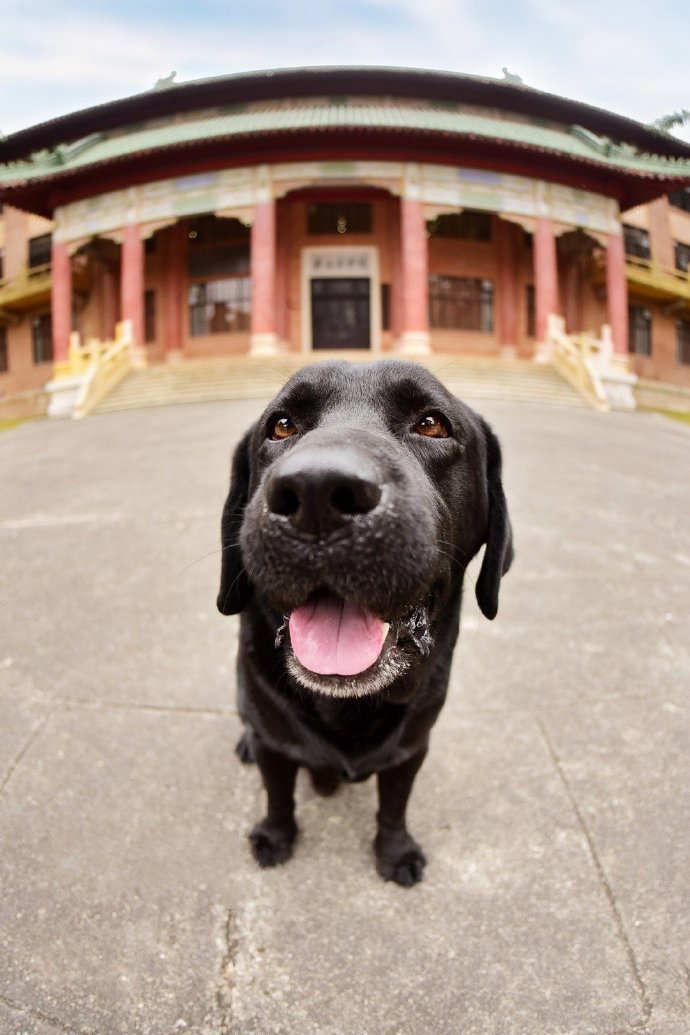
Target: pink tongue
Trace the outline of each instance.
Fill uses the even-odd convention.
[[[379,657],[385,636],[384,623],[374,615],[334,595],[328,595],[309,602],[293,610],[289,622],[290,638],[295,655],[303,666],[314,673],[326,675],[355,675],[370,667]]]

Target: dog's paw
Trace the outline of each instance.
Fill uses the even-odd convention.
[[[235,752],[240,761],[244,764],[251,764],[255,761],[249,742],[249,740],[246,733],[243,733],[235,746]]]
[[[291,857],[294,843],[297,833],[297,827],[294,822],[290,825],[279,826],[271,825],[265,820],[256,825],[250,833],[249,838],[253,855],[260,867],[265,868],[278,865],[285,862]]]
[[[339,788],[342,782],[342,776],[334,769],[322,769],[320,770],[310,770],[311,781],[314,789],[320,796],[329,797],[333,795]]]
[[[378,833],[374,843],[377,862],[377,871],[385,880],[394,882],[405,887],[410,887],[422,880],[424,868],[426,864],[426,858],[420,847],[406,831]]]

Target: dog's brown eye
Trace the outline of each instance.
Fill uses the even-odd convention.
[[[442,417],[436,413],[428,413],[421,418],[415,425],[413,429],[416,433],[429,437],[442,438],[448,437],[450,433],[448,426]]]
[[[272,440],[282,440],[291,437],[297,433],[297,428],[289,416],[281,416],[274,422],[271,433]]]

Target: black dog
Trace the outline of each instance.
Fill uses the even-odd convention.
[[[297,832],[294,816],[294,784],[299,765],[307,767],[317,790],[330,795],[342,780],[359,781],[377,773],[379,797],[375,846],[378,873],[405,886],[420,881],[426,859],[406,829],[405,813],[414,778],[426,755],[430,731],[445,700],[453,648],[458,634],[463,575],[469,560],[486,544],[475,593],[483,614],[495,618],[500,580],[513,559],[512,536],[501,480],[501,455],[498,441],[483,419],[447,391],[434,376],[416,364],[391,359],[367,365],[329,362],[303,369],[293,377],[237,446],[222,522],[223,561],[218,607],[224,615],[242,612],[238,669],[239,710],[246,729],[237,749],[241,759],[258,763],[268,797],[268,813],[249,835],[258,864],[268,867],[289,859]]]

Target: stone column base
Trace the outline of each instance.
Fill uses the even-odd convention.
[[[533,361],[536,363],[545,365],[551,362],[553,351],[553,347],[549,341],[536,344],[533,356]]]
[[[406,331],[401,334],[396,347],[395,352],[403,355],[427,355],[431,353],[430,342],[430,336],[428,331]]]
[[[274,332],[256,332],[251,334],[250,339],[250,344],[249,355],[253,357],[256,356],[273,356],[277,355],[279,351],[277,334]]]
[[[518,348],[514,345],[506,345],[500,345],[500,355],[502,359],[511,360],[517,359],[518,355]]]

